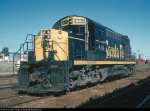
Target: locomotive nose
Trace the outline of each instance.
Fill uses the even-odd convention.
[[[30,74],[30,81],[31,85],[30,83],[31,87],[32,85],[41,84],[41,87],[45,89],[50,88],[52,85],[51,78],[50,74],[45,71],[36,71]]]

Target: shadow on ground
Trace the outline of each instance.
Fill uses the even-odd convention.
[[[127,90],[128,89],[136,85],[136,86],[146,80],[150,79],[150,77],[147,78],[139,81],[137,83],[133,83],[123,88],[117,89],[116,89],[111,93],[107,93],[103,96],[102,97],[98,96],[93,97],[89,99],[89,100],[84,103],[83,103],[76,108],[112,108],[115,106],[111,105],[111,100],[109,103],[109,101],[105,103],[104,101],[105,101],[109,98],[113,98],[114,97],[120,93]]]

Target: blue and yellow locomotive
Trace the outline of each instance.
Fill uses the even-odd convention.
[[[55,23],[52,29],[44,29],[39,32],[37,36],[33,36],[32,42],[25,41],[24,45],[21,45],[20,50],[23,49],[23,54],[28,54],[28,61],[20,61],[20,67],[18,73],[18,82],[16,90],[21,91],[25,91],[31,93],[35,93],[58,92],[68,90],[77,87],[86,85],[90,83],[95,83],[99,81],[103,81],[109,77],[117,75],[131,75],[134,71],[135,60],[135,56],[132,55],[131,50],[130,41],[128,36],[122,35],[86,17],[74,15],[72,16],[67,16],[61,19]],[[29,48],[29,43],[31,44],[32,48]]]

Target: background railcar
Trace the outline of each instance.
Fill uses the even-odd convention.
[[[52,29],[45,29],[40,31],[37,36],[33,36],[32,42],[29,42],[27,38],[25,42],[22,46],[21,44],[20,52],[28,54],[28,61],[22,61],[20,64],[20,68],[18,72],[18,85],[16,86],[16,90],[21,91],[26,91],[30,93],[58,92],[61,91],[68,90],[75,87],[86,85],[90,83],[94,83],[100,81],[104,81],[108,77],[116,75],[131,75],[134,71],[135,60],[135,56],[132,55],[131,50],[130,41],[128,36],[123,35],[116,32],[111,29],[104,26],[86,17],[74,15],[72,16],[67,16],[61,19],[55,23]],[[32,46],[29,50],[29,43]]]

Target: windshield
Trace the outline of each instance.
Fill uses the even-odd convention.
[[[84,38],[85,32],[85,26],[81,25],[71,25],[73,26],[69,26],[63,27],[63,30],[68,32],[69,36],[83,36]]]

